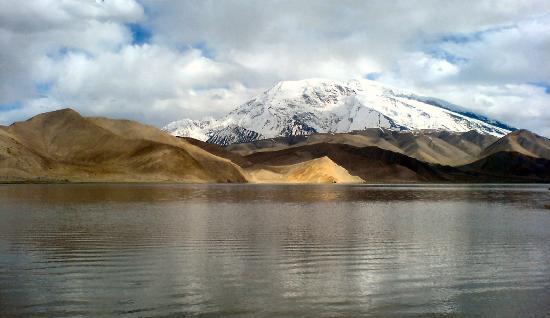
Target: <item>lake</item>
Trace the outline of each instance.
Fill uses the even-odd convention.
[[[420,186],[310,185],[184,185],[162,184],[62,184],[58,185],[0,185],[0,317],[334,317],[548,317],[550,312],[550,208],[550,192],[547,185],[424,185]]]

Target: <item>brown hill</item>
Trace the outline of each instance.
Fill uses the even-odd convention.
[[[257,152],[282,150],[288,148],[322,143],[343,144],[359,147],[373,146],[412,157],[425,162],[447,165],[462,165],[476,160],[483,149],[498,139],[493,136],[479,133],[475,131],[464,132],[432,131],[396,131],[384,129],[374,128],[350,133],[336,134],[316,134],[305,136],[298,136],[284,137],[261,140],[243,144],[228,145],[227,150],[243,155],[247,155]]]
[[[24,146],[9,133],[8,127],[0,127],[0,180],[21,180],[34,178],[34,172],[39,171],[48,171],[53,164],[53,162],[44,157],[32,150]]]
[[[65,109],[36,116],[26,121],[16,123],[8,127],[0,126],[0,181],[74,181],[95,182],[126,181],[227,182],[329,183],[340,182],[362,182],[360,178],[353,176],[326,157],[293,165],[272,167],[266,166],[256,166],[241,156],[230,152],[218,146],[204,143],[196,140],[174,137],[154,127],[127,120],[118,120],[96,117],[86,118],[71,109]],[[246,171],[236,164],[248,167]]]
[[[233,152],[227,150],[219,145],[203,142],[192,138],[182,137],[185,140],[209,152],[221,157],[228,159],[244,168],[247,176],[250,182],[259,183],[363,183],[362,179],[352,175],[345,169],[335,163],[327,157],[322,157],[309,160],[304,160],[296,163],[285,165],[275,165],[255,164],[245,157]]]
[[[270,152],[257,152],[244,157],[257,165],[288,165],[326,156],[353,175],[358,176],[366,182],[390,182],[395,183],[410,182],[550,182],[550,160],[530,157],[519,153],[511,152],[501,152],[487,156],[470,164],[457,167],[445,166],[428,163],[397,153],[375,147],[355,147],[350,145],[321,143],[312,145],[291,148]]]
[[[246,182],[242,169],[228,160],[218,157],[175,137],[170,136],[155,128],[134,122],[114,120],[102,118],[84,118],[70,108],[46,113],[1,129],[0,138],[0,179],[5,181],[16,180],[62,180],[67,179],[73,181],[171,181],[194,182]]]
[[[510,133],[490,145],[480,153],[480,157],[485,157],[496,153],[505,151],[510,152],[516,152],[530,157],[550,159],[550,139],[537,135],[527,130],[522,129]]]

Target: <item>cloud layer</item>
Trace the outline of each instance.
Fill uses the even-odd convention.
[[[40,0],[18,1],[0,0],[0,123],[7,124],[44,111],[70,106],[85,114],[130,118],[160,126],[169,121],[183,117],[197,118],[223,113],[278,81],[316,77],[348,79],[362,77],[376,78],[388,84],[448,100],[499,120],[550,136],[550,39],[550,3],[546,1],[394,1],[269,1],[85,0]]]

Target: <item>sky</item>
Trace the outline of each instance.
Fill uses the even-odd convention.
[[[160,127],[171,121],[183,118],[199,119],[206,116],[220,116],[282,80],[297,80],[315,77],[335,79],[367,78],[423,95],[440,98],[519,128],[525,128],[550,137],[550,0],[508,0],[444,1],[439,0],[353,1],[197,0],[0,0],[0,124],[6,125],[46,111],[70,107],[85,115],[132,119]]]

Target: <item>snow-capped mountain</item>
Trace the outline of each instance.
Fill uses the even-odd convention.
[[[430,129],[454,131],[464,131],[475,130],[500,137],[510,132],[513,128],[470,112],[460,107],[438,99],[420,96],[407,92],[384,86],[377,82],[364,79],[358,80],[341,81],[322,79],[310,79],[297,81],[282,81],[255,98],[239,106],[224,117],[217,119],[195,120],[185,119],[173,122],[164,127],[165,131],[177,136],[185,136],[223,145],[274,137],[309,134],[317,132],[322,133],[342,133],[376,127],[404,130]]]

